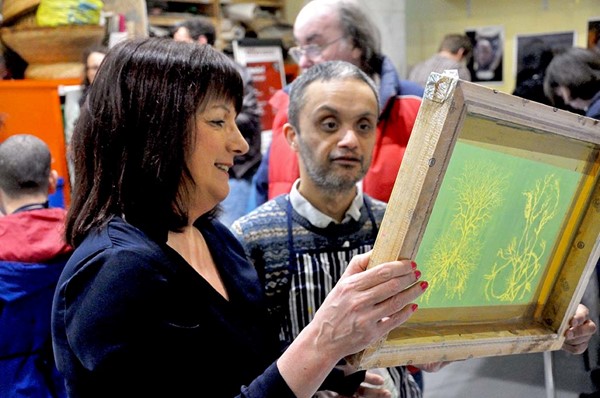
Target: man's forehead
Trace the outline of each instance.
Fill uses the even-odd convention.
[[[339,35],[341,29],[337,15],[331,12],[327,13],[320,10],[316,13],[312,13],[312,15],[304,15],[304,17],[299,17],[294,25],[294,36],[297,41],[309,43],[317,41],[320,39],[330,39],[331,36]]]
[[[316,80],[308,85],[305,93],[306,103],[313,107],[322,106],[326,104],[333,106],[338,102],[345,102],[349,100],[353,102],[362,101],[368,97],[369,106],[373,105],[376,112],[377,104],[377,97],[368,84],[358,79],[350,78],[346,79]],[[370,92],[365,96],[361,95],[367,92]],[[370,100],[372,96],[372,105]]]

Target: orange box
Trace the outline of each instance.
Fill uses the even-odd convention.
[[[22,80],[0,80],[0,117],[4,120],[4,124],[0,129],[0,142],[12,135],[19,134],[29,134],[34,135],[45,141],[49,147],[52,155],[52,166],[64,180],[64,191],[65,207],[70,204],[70,188],[67,164],[63,117],[59,92],[59,85],[79,85],[80,81],[76,79],[62,80],[38,80],[24,79]]]

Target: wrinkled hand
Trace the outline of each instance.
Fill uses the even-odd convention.
[[[579,304],[575,314],[570,322],[570,327],[565,334],[565,340],[562,347],[563,350],[573,354],[582,354],[587,348],[591,337],[596,333],[597,327],[595,323],[589,318],[589,309],[582,304]]]
[[[329,352],[335,357],[344,357],[358,352],[375,342],[406,321],[418,307],[413,302],[423,293],[427,286],[426,282],[415,283],[420,275],[413,267],[413,263],[408,260],[386,262],[367,269],[371,252],[353,257],[343,275],[325,299],[309,326],[311,329],[318,325],[317,337],[315,335],[315,345],[323,353]]]

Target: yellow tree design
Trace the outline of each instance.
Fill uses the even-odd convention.
[[[560,197],[560,186],[559,181],[552,173],[542,180],[537,180],[534,189],[523,193],[526,199],[523,215],[525,220],[525,227],[520,235],[512,238],[507,248],[498,250],[498,257],[504,260],[501,264],[495,262],[490,274],[485,275],[486,283],[485,295],[488,300],[495,299],[506,302],[513,302],[517,299],[522,300],[526,293],[532,292],[532,283],[541,269],[541,259],[546,249],[546,241],[540,236],[547,223],[555,217]]]
[[[427,276],[430,286],[423,296],[423,301],[428,302],[432,294],[439,291],[443,291],[444,297],[450,299],[457,297],[461,298],[466,288],[468,279],[479,260],[482,244],[478,236],[481,230],[488,222],[493,212],[502,202],[502,193],[506,189],[508,176],[502,174],[501,170],[491,162],[480,162],[470,161],[465,164],[462,173],[453,179],[453,185],[448,188],[457,193],[457,199],[453,212],[451,225],[435,242],[428,259],[424,261],[427,265]]]

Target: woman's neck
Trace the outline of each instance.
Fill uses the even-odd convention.
[[[199,274],[220,294],[226,299],[228,299],[228,295],[219,273],[215,262],[202,233],[195,226],[187,225],[181,233],[171,232],[168,233],[167,244],[183,257],[190,266]]]

